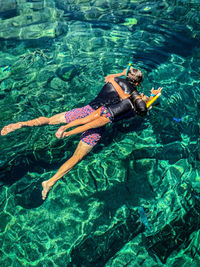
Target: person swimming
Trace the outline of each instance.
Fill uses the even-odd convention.
[[[62,138],[76,134],[81,133],[90,129],[101,127],[107,124],[119,121],[123,119],[126,119],[134,117],[137,115],[144,117],[147,113],[147,108],[146,103],[148,102],[149,98],[143,94],[139,94],[137,90],[133,90],[130,96],[127,93],[127,98],[115,104],[109,104],[99,108],[95,111],[90,114],[90,115],[83,118],[72,121],[62,128],[62,131],[58,131],[55,135],[59,138]],[[111,78],[106,80],[114,86],[117,91],[121,89],[118,83],[113,79],[115,78]],[[82,125],[68,132],[64,132],[70,128],[78,125]],[[162,91],[162,87],[157,90]]]

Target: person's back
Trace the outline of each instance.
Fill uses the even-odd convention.
[[[89,104],[95,110],[105,105],[116,104],[120,102],[121,100],[119,95],[116,91],[114,87],[111,83],[106,83],[103,87],[99,93]],[[136,86],[134,86],[129,82],[126,80],[122,78],[116,77],[115,80],[117,82],[124,92],[125,93],[131,95],[134,91],[138,91],[136,89]]]

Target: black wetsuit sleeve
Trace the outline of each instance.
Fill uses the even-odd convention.
[[[136,116],[136,111],[135,113],[134,107],[130,98],[126,98],[126,99],[116,104],[113,104],[106,106],[110,112],[112,121],[115,122],[124,119],[132,118],[132,117]]]
[[[111,115],[111,120],[114,122],[124,119],[128,119],[137,116],[135,115],[145,116],[147,113],[146,103],[140,98],[135,100],[135,102],[134,102],[132,97],[129,97],[120,102],[116,104],[107,105],[106,107],[107,107]]]
[[[135,104],[136,113],[141,116],[143,117],[144,116],[147,114],[147,109],[146,104],[143,100],[139,99],[136,99]]]

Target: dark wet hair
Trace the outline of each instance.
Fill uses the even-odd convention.
[[[143,73],[138,69],[130,68],[130,71],[129,69],[128,74],[126,78],[127,81],[134,86],[136,86],[136,83],[140,84],[143,80]]]

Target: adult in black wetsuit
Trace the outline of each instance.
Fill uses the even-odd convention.
[[[92,107],[92,108],[96,110],[101,107],[106,106],[104,107],[109,107],[113,119],[112,121],[118,121],[122,119],[126,119],[130,118],[134,116],[134,112],[136,116],[136,112],[132,109],[131,111],[130,102],[131,101],[120,101],[123,99],[128,97],[126,96],[129,96],[134,99],[140,96],[137,90],[135,85],[131,83],[124,79],[118,77],[113,79],[111,78],[107,78],[108,83],[106,84],[95,99],[88,104]],[[118,93],[117,93],[116,89],[118,85],[120,86],[119,90],[123,89],[123,92],[120,99],[120,97]],[[137,109],[137,107],[139,103],[139,98],[135,103]],[[148,100],[147,96],[145,100]],[[146,108],[146,103],[145,105],[145,110]]]
[[[25,127],[29,127],[45,125],[51,125],[67,123],[82,117],[86,117],[100,107],[106,105],[112,104],[116,104],[123,99],[127,98],[132,92],[136,90],[136,86],[142,81],[143,77],[142,72],[136,69],[131,68],[126,79],[126,80],[116,77],[125,76],[126,74],[126,69],[121,73],[108,75],[105,79],[107,83],[110,78],[115,78],[119,84],[122,90],[120,90],[109,83],[104,86],[96,98],[88,105],[82,108],[75,109],[71,111],[61,113],[53,116],[49,118],[45,117],[40,117],[29,121],[14,123],[4,127],[1,131],[1,135],[5,135],[18,129]],[[103,129],[102,127],[98,128],[87,131],[81,136],[81,140],[78,145],[72,157],[68,160],[62,165],[54,176],[48,180],[42,183],[43,189],[42,194],[42,198],[45,199],[47,194],[54,184],[74,167],[83,157],[87,155],[98,142],[100,140]],[[56,134],[57,137],[60,138],[64,131],[63,126],[59,128]],[[157,90],[152,91],[152,93],[156,95]]]
[[[89,115],[83,118],[78,119],[70,122],[65,126],[64,126],[62,130],[65,129],[66,130],[75,126],[79,126],[70,131],[64,132],[62,131],[62,137],[67,137],[76,134],[81,133],[86,131],[104,126],[109,123],[116,122],[126,118],[132,118],[137,115],[144,116],[147,114],[147,103],[148,99],[146,96],[142,96],[138,93],[136,89],[131,91],[131,95],[123,100],[113,104],[106,104],[93,112]],[[108,81],[114,86],[115,89],[123,90],[113,78]],[[124,84],[122,80],[122,86]],[[127,85],[128,89],[129,87],[128,83]],[[161,87],[159,90],[162,91]]]

